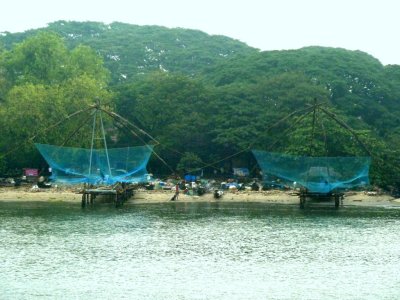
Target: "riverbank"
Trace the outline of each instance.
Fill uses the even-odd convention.
[[[215,199],[212,193],[207,193],[201,196],[195,196],[180,194],[177,201],[182,202],[213,202],[217,201],[236,202],[253,202],[283,204],[292,204],[294,205],[299,203],[299,199],[297,195],[291,191],[270,190],[257,192],[251,191],[247,191],[225,192],[220,199]],[[80,202],[82,197],[80,193],[80,187],[74,188],[62,188],[40,189],[28,187],[21,187],[17,188],[11,187],[4,187],[0,189],[0,201],[35,201],[58,202]],[[384,206],[391,205],[393,206],[400,205],[400,199],[396,199],[386,194],[380,194],[360,192],[346,192],[342,205],[349,206]],[[160,190],[148,191],[145,190],[141,191],[136,191],[134,196],[128,200],[129,204],[159,203],[170,202],[174,192],[169,190]]]

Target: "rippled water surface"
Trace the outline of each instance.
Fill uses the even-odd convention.
[[[296,206],[229,203],[173,203],[145,205],[127,205],[119,210],[105,204],[83,211],[78,204],[52,203],[11,203],[0,203],[0,299],[180,299],[400,299],[400,210],[393,208],[343,208],[336,210],[330,207],[310,207],[303,211]]]

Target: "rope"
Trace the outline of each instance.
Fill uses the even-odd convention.
[[[282,123],[288,119],[296,114],[306,112],[312,108],[308,107],[306,108],[297,110],[289,114],[283,118],[279,120],[275,123],[266,128],[266,132],[267,132],[278,125]],[[254,142],[249,145],[249,148],[253,146],[256,142],[255,140]]]
[[[156,144],[154,146],[161,144],[158,140],[145,131],[115,112],[111,112],[103,108],[98,104],[94,105],[91,105],[84,109],[79,110],[65,117],[58,122],[33,135],[4,154],[0,156],[2,158],[12,153],[22,147],[26,143],[31,142],[40,135],[45,133],[48,131],[57,127],[64,122],[75,116],[93,109],[106,113],[109,116],[118,124],[127,130],[133,135],[138,138],[148,147],[150,147],[141,137],[137,132],[151,139]],[[359,139],[357,134],[343,121],[337,118],[335,114],[322,107],[318,104],[314,103],[314,105],[301,109],[295,111],[280,119],[266,128],[265,132],[269,132],[272,128],[276,127],[288,119],[297,114],[301,114],[300,118],[284,131],[284,135],[287,132],[312,112],[314,113],[313,118],[313,124],[312,139],[314,135],[316,119],[316,111],[317,107],[341,126],[348,130],[353,135],[356,140],[371,157],[372,154],[363,142]],[[207,167],[213,167],[221,162],[236,156],[245,152],[252,148],[257,143],[258,138],[252,141],[247,147],[230,155],[211,163],[201,163],[205,165],[200,168],[192,169],[191,171],[200,170]],[[165,160],[152,149],[152,151],[157,158],[170,169],[171,173],[175,171],[165,161]],[[180,151],[166,146],[164,146],[166,149],[178,154],[183,155]],[[77,128],[69,138],[69,139],[81,129]],[[277,139],[270,147],[275,145],[278,141]],[[104,126],[103,129],[103,139],[104,135]],[[325,145],[326,143],[326,134],[325,136]],[[310,150],[311,148],[311,142],[310,144]]]
[[[110,162],[109,159],[109,155],[106,140],[105,134],[103,121],[101,113],[101,111],[100,110],[99,115],[100,119],[101,127],[103,138],[105,150],[106,154],[107,162],[109,170],[110,177],[112,175],[111,170]]]
[[[65,117],[58,122],[48,127],[34,135],[26,139],[26,141],[20,143],[2,155],[0,155],[0,158],[3,158],[9,155],[19,149],[24,145],[31,142],[37,137],[41,134],[43,134],[52,129],[59,126],[61,124],[72,117],[73,117],[89,110],[93,108],[93,106],[89,106],[88,108],[77,111]]]
[[[88,122],[91,117],[91,115],[89,115],[89,117],[84,119],[81,123],[79,123],[73,132],[65,139],[64,140],[61,144],[61,146],[65,146],[72,138],[74,136],[83,128],[84,124]]]
[[[311,111],[309,111],[300,116],[300,118],[298,119],[289,127],[281,134],[284,136],[285,136],[287,132],[293,128],[293,127],[299,123],[307,116],[311,113],[313,112]],[[277,137],[275,140],[275,142],[270,145],[269,148],[270,149],[276,145],[276,144],[282,140],[282,138],[281,137]]]
[[[249,146],[235,153],[217,161],[215,161],[211,163],[206,164],[201,168],[192,169],[191,171],[196,171],[200,170],[204,168],[213,166],[221,162],[236,156],[245,152],[251,149],[253,145],[258,141],[254,140],[253,142],[249,144]],[[308,108],[297,110],[289,114],[283,118],[274,123],[268,127],[267,128],[265,132],[269,131],[273,128],[284,122],[286,120],[296,114],[306,112],[306,116],[310,113],[311,107],[306,107]],[[292,124],[290,128],[292,128],[295,124],[299,122],[298,121],[293,124]]]
[[[145,131],[129,121],[118,114],[109,111],[104,109],[105,108],[98,108],[113,118],[117,118],[128,125],[131,126],[143,134],[147,136],[157,144],[161,144],[157,140]]]
[[[326,156],[328,155],[328,151],[327,136],[326,131],[323,120],[321,118],[321,127],[323,131],[324,139],[325,152]]]
[[[175,172],[173,168],[167,164],[167,163],[158,153],[154,151],[154,147],[152,150],[150,147],[136,132],[132,130],[129,126],[131,126],[138,130],[142,133],[149,137],[154,141],[156,142],[156,145],[152,145],[155,146],[161,144],[154,138],[149,134],[135,125],[119,115],[115,113],[111,112],[108,111],[104,109],[99,110],[103,111],[116,121],[133,135],[140,139],[141,142],[152,151],[153,154],[173,173]]]
[[[94,113],[92,129],[92,134],[91,145],[90,152],[89,169],[89,177],[91,174],[92,165],[93,155],[94,142],[95,134],[96,121],[97,113],[97,109]]]
[[[369,156],[373,156],[371,152],[367,147],[359,138],[355,131],[348,125],[343,121],[337,118],[335,114],[327,110],[322,107],[320,107],[321,110],[330,117],[342,127],[346,129],[353,135],[356,140],[362,147],[366,153],[368,153]]]
[[[313,155],[312,150],[313,150],[314,138],[315,130],[316,116],[316,112],[317,108],[316,101],[317,101],[315,97],[314,100],[313,112],[312,125],[312,130],[310,138],[310,140],[309,155],[311,156]]]

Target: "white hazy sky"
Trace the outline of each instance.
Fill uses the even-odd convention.
[[[0,31],[21,32],[30,29],[44,27],[49,23],[60,20],[75,21],[97,21],[108,23],[116,21],[140,25],[159,25],[171,28],[177,27],[201,30],[209,34],[220,34],[242,41],[250,46],[265,50],[297,49],[306,46],[316,45],[342,48],[367,52],[385,64],[400,64],[400,0],[394,0],[112,0],[108,1],[98,0],[3,0],[0,4]]]

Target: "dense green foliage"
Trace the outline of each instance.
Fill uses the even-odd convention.
[[[79,46],[69,51],[60,37],[53,33],[41,33],[29,38],[18,44],[10,51],[2,52],[0,68],[3,84],[0,88],[1,101],[0,112],[0,125],[2,132],[0,143],[3,154],[9,152],[2,164],[9,169],[20,168],[24,166],[37,165],[41,160],[30,139],[34,134],[42,142],[57,142],[65,138],[63,132],[58,128],[44,135],[40,133],[66,116],[92,103],[95,98],[100,97],[106,100],[111,99],[110,93],[106,88],[108,83],[109,73],[103,66],[101,58],[91,49],[86,46]],[[77,126],[78,119],[70,121],[66,126],[72,128]],[[74,136],[75,142],[81,145],[81,140],[87,140]]]
[[[235,167],[256,167],[255,161],[249,150],[254,148],[305,155],[341,156],[367,155],[362,142],[373,155],[372,183],[383,186],[398,185],[400,168],[399,154],[400,140],[400,65],[383,66],[377,59],[363,52],[332,48],[310,47],[297,50],[261,52],[242,43],[222,36],[210,36],[199,31],[113,23],[109,25],[91,22],[80,23],[59,21],[51,24],[46,28],[17,34],[3,33],[0,37],[0,120],[2,130],[1,153],[13,153],[0,160],[4,170],[38,165],[42,162],[29,139],[33,135],[39,133],[35,141],[61,144],[74,129],[78,134],[67,141],[68,145],[87,146],[91,130],[83,116],[69,121],[62,127],[44,134],[40,132],[69,114],[93,103],[98,98],[122,116],[147,132],[160,143],[154,150],[168,163],[169,169],[154,156],[149,164],[154,173],[170,173],[171,169],[182,172],[205,165],[205,173]],[[144,137],[134,138],[130,132],[116,129],[110,120],[107,126],[110,146],[123,146],[143,142]],[[315,113],[304,111],[314,103],[315,98],[319,104]],[[345,130],[343,124],[350,126],[354,131]],[[324,110],[335,114],[328,115]]]
[[[59,34],[63,39],[67,47],[72,48],[82,44],[92,48],[103,57],[105,65],[111,74],[113,83],[130,81],[143,74],[159,70],[184,73],[189,76],[194,76],[200,73],[207,67],[236,55],[247,55],[258,51],[238,41],[222,36],[210,36],[200,31],[181,29],[168,29],[157,26],[145,26],[131,25],[117,22],[107,25],[95,22],[73,22],[60,21],[49,24],[47,28],[39,31],[50,31]],[[38,30],[32,30],[23,33],[15,34],[5,34],[0,40],[6,49],[11,49],[14,43],[23,41],[28,36],[35,35]]]

